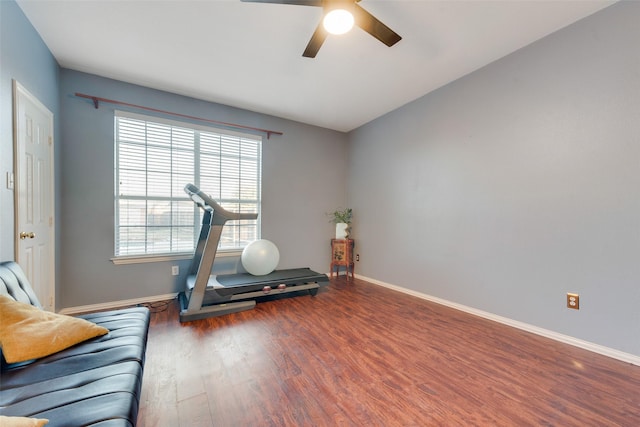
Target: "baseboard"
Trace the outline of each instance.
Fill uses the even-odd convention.
[[[373,284],[387,288],[426,300],[474,315],[494,321],[564,343],[600,354],[635,365],[640,367],[640,356],[638,356],[562,334],[522,322],[511,319],[426,294],[357,274],[355,277]],[[109,309],[168,300],[175,298],[177,293],[169,294],[97,304],[65,308],[58,313],[68,315]]]
[[[525,323],[473,308],[398,286],[360,275],[356,273],[355,277],[373,284],[394,290],[442,305],[474,315],[494,321],[548,338],[606,356],[635,365],[640,366],[640,356],[635,355],[579,339]]]
[[[147,297],[103,303],[65,308],[59,311],[60,314],[70,315],[96,311],[106,310],[138,305],[139,304],[150,303],[174,299],[178,293],[173,293],[171,294],[160,295]]]

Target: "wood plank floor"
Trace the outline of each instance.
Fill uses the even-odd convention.
[[[358,280],[347,282],[342,276],[320,291],[316,297],[304,296],[259,303],[254,310],[189,323],[179,324],[177,302],[172,302],[166,310],[152,315],[138,425],[144,427],[257,426],[640,426],[640,367],[632,365]]]

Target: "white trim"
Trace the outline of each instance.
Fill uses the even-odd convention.
[[[532,333],[606,356],[635,365],[640,367],[640,356],[635,355],[610,348],[562,334],[522,322],[500,316],[487,312],[415,291],[357,274],[354,277],[376,285],[380,286],[442,305],[461,311]],[[60,314],[77,314],[85,312],[116,308],[146,303],[170,300],[176,297],[177,293],[168,294],[106,303],[66,308],[59,311]]]
[[[191,259],[193,258],[193,253],[185,253],[181,254],[151,255],[125,256],[114,257],[110,259],[113,264],[117,265],[121,265],[145,263],[160,262],[180,260]],[[225,251],[221,250],[216,253],[216,258],[235,257],[241,257],[242,251],[238,250],[229,250]]]
[[[81,306],[65,308],[59,311],[60,314],[70,315],[103,310],[114,309],[148,303],[170,300],[175,299],[178,293],[174,293],[170,294],[160,295],[155,296],[132,299],[96,304]]]
[[[426,300],[500,323],[564,343],[635,365],[640,367],[640,356],[635,355],[586,341],[532,325],[473,308],[436,297],[367,277],[356,274],[355,277],[373,284],[384,287]]]

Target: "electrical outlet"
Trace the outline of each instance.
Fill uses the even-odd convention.
[[[179,266],[175,265],[173,265],[171,271],[172,275],[175,276],[179,275]]]
[[[573,293],[567,293],[567,308],[579,310],[579,294]]]
[[[359,262],[360,260],[360,255],[358,254],[356,254],[356,261]]]

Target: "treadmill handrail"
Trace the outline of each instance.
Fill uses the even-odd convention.
[[[210,209],[214,211],[216,215],[222,216],[226,222],[226,220],[258,219],[258,213],[239,213],[228,211],[221,206],[213,199],[193,184],[190,183],[184,186],[184,191],[190,196],[193,201],[204,209]]]

